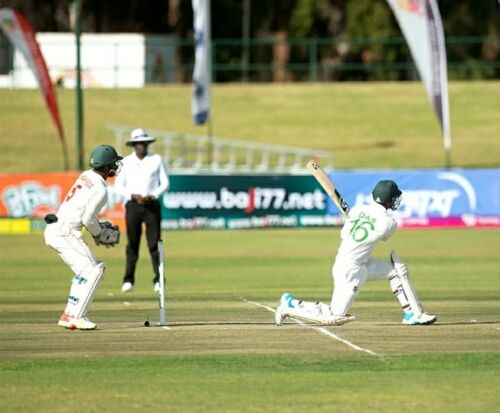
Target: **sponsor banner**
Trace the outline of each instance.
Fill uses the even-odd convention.
[[[166,229],[217,228],[237,229],[245,228],[339,225],[341,221],[338,217],[328,216],[326,212],[330,201],[312,176],[215,176],[174,175],[170,177],[170,190],[162,196],[162,227]],[[77,172],[62,173],[0,175],[0,216],[12,218],[35,218],[39,220],[48,213],[56,212],[63,199],[78,176]],[[113,181],[108,181],[108,203],[100,218],[109,220],[123,227],[124,210],[121,199],[114,192]]]
[[[19,218],[33,218],[40,219],[49,213],[55,213],[80,173],[77,172],[57,172],[53,173],[25,174],[0,175],[0,217]],[[123,218],[123,208],[119,200],[115,195],[113,189],[113,180],[108,180],[108,203],[101,215],[102,219],[112,221]]]
[[[308,175],[248,175],[244,176],[180,175],[170,175],[170,190],[162,196],[162,228],[167,229],[192,229],[199,228],[228,229],[311,226],[339,226],[343,221],[341,214],[313,177]],[[395,213],[400,225],[409,228],[432,227],[500,227],[500,169],[446,170],[360,171],[332,172],[330,176],[350,206],[371,201],[371,190],[380,179],[394,179],[403,191],[401,207]],[[26,231],[29,226],[23,218],[31,220],[31,231],[43,229],[43,216],[56,211],[77,177],[77,172],[62,173],[0,175],[0,217],[5,218],[0,225],[0,233]],[[113,180],[108,185],[108,203],[101,215],[101,219],[111,221],[123,227],[124,210],[121,199],[114,193]]]
[[[0,218],[0,234],[27,234],[32,232],[31,223],[31,219],[27,218]]]
[[[54,213],[58,208],[63,198],[71,187],[79,174],[75,172],[73,173],[22,174],[8,175],[0,175],[0,194],[1,198],[0,207],[0,216],[5,217],[19,218],[28,217],[40,218],[49,213]]]
[[[162,225],[162,229],[239,229],[262,228],[276,227],[323,226],[340,226],[344,220],[340,217],[329,216],[301,215],[294,214],[289,216],[271,215],[267,215],[259,217],[254,216],[239,218],[224,217],[216,218],[199,217],[189,218],[168,218],[163,220]]]
[[[339,190],[350,206],[367,202],[372,199],[371,191],[378,181],[382,179],[393,179],[403,191],[401,206],[394,213],[403,227],[427,227],[486,226],[500,226],[500,169],[451,169],[449,170],[413,170],[391,171],[354,171],[329,173]],[[332,214],[340,214],[330,205],[328,212]]]
[[[224,228],[235,229],[239,228],[284,227],[326,225],[338,223],[338,219],[327,216],[328,198],[314,178],[310,175],[292,176],[287,175],[265,176],[208,176],[174,175],[170,177],[170,190],[162,197],[163,228]]]

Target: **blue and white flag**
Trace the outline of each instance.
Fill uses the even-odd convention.
[[[195,63],[193,77],[192,112],[193,120],[196,125],[200,125],[205,124],[210,115],[211,95],[211,41],[210,18],[210,0],[192,0],[194,28],[195,48]]]
[[[449,113],[446,52],[441,17],[435,0],[387,0],[398,22],[407,42],[430,101],[437,115],[443,134],[444,147],[447,152],[451,149],[451,137]]]

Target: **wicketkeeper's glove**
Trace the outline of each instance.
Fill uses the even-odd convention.
[[[120,231],[118,226],[114,226],[109,222],[100,222],[99,224],[101,227],[101,233],[93,237],[96,245],[103,245],[107,247],[107,248],[112,247],[119,243],[120,239]]]

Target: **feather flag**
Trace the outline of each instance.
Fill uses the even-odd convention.
[[[68,160],[63,128],[59,113],[58,103],[54,88],[51,82],[45,60],[42,54],[32,29],[28,22],[21,13],[11,8],[0,8],[0,27],[14,47],[21,52],[32,71],[37,81],[40,92],[44,98],[47,108],[49,111],[56,129],[63,149],[64,165],[66,171],[68,168]]]
[[[409,46],[414,61],[416,65],[429,99],[436,113],[443,133],[443,146],[448,153],[451,149],[451,138],[448,91],[446,52],[442,22],[439,10],[435,0],[387,0],[397,20]]]
[[[201,125],[206,123],[211,114],[211,41],[210,18],[210,0],[192,0],[193,11],[195,46],[195,63],[193,77],[192,110],[193,121],[197,125]]]

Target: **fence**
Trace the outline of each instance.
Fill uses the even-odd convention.
[[[232,80],[269,81],[277,80],[302,81],[369,80],[412,80],[418,78],[418,74],[410,54],[406,41],[402,36],[395,38],[363,39],[310,38],[304,39],[253,39],[248,45],[250,60],[242,59],[226,62],[221,58],[226,55],[238,56],[238,51],[244,56],[245,48],[239,39],[222,39],[213,41],[213,76],[217,81]],[[500,78],[500,37],[447,37],[446,42],[448,61],[449,79],[490,78]],[[280,46],[285,49],[280,51],[289,57],[285,63],[276,62],[274,50]],[[488,49],[489,61],[481,57]]]
[[[245,43],[242,39],[214,39],[212,43],[213,81],[218,82],[326,81],[361,80],[414,80],[418,76],[404,37],[371,39],[309,38],[283,38],[251,39]],[[193,69],[193,41],[169,36],[151,36],[147,41],[144,61],[135,62],[133,66],[113,61],[113,56],[123,56],[132,45],[125,42],[112,42],[108,45],[111,50],[107,55],[110,63],[99,63],[90,68],[83,58],[83,70],[101,72],[116,78],[108,83],[113,87],[120,87],[119,76],[139,68],[143,83],[190,82]],[[476,78],[495,79],[500,78],[500,37],[446,37],[449,79],[469,79]],[[20,67],[12,57],[12,51],[7,41],[0,36],[0,75],[7,75],[18,70],[30,70],[26,67]],[[63,71],[65,67],[54,67],[47,59],[51,74]],[[71,52],[69,52],[67,69],[73,69]]]
[[[326,151],[252,142],[234,139],[183,134],[174,132],[148,129],[149,133],[157,139],[154,145],[155,152],[161,155],[170,171],[178,173],[225,173],[229,174],[242,173],[300,173],[305,171],[308,160],[312,158],[317,159],[326,169],[333,169],[333,153]],[[129,126],[110,125],[109,129],[114,132],[116,139],[116,148],[122,153],[126,153],[125,144],[134,128]]]

